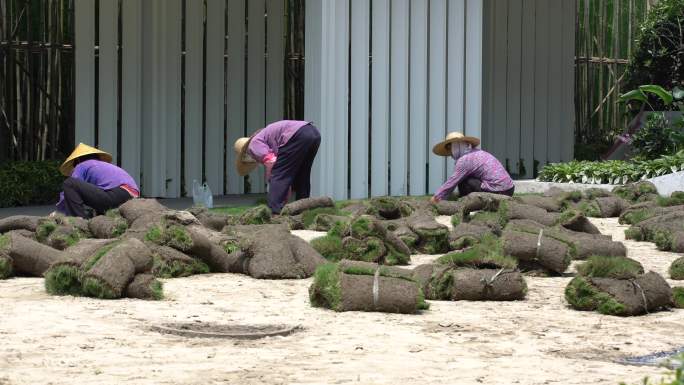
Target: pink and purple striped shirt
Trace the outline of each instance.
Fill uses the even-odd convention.
[[[282,120],[270,124],[255,134],[249,143],[248,154],[262,164],[270,154],[277,156],[279,148],[286,144],[289,140],[300,128],[311,123],[306,121],[286,120]]]
[[[475,178],[481,180],[481,190],[491,192],[502,192],[511,189],[514,185],[510,176],[501,163],[492,154],[480,149],[474,149],[456,160],[454,172],[434,195],[438,200],[443,200],[456,189],[459,184],[468,178]]]

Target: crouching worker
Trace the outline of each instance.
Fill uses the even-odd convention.
[[[286,203],[291,192],[296,193],[296,199],[304,199],[310,196],[311,185],[310,180],[312,166],[320,144],[321,138],[319,130],[309,122],[301,121],[284,120],[273,123],[255,133],[251,137],[238,139],[234,145],[236,153],[236,165],[238,174],[242,176],[246,175],[256,168],[258,163],[264,164],[266,179],[269,185],[267,204],[274,214],[278,214]]]
[[[125,171],[115,165],[111,164],[112,156],[105,152],[81,143],[76,148],[61,166],[60,170],[62,174],[68,177],[63,184],[63,191],[60,195],[60,200],[57,206],[57,211],[68,216],[75,216],[85,218],[89,217],[88,207],[94,210],[96,214],[104,214],[107,210],[119,207],[122,204],[131,199],[139,196],[139,189],[133,178]]]
[[[440,188],[431,199],[435,203],[446,198],[458,187],[459,196],[465,196],[473,192],[487,192],[512,196],[514,192],[514,185],[510,176],[502,165],[494,156],[487,152],[477,148],[480,143],[479,139],[456,132],[452,132],[447,135],[446,139],[433,147],[433,152],[440,156],[451,156],[455,161],[455,167],[454,172]]]

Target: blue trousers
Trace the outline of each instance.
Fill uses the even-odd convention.
[[[269,183],[268,204],[274,214],[279,214],[283,207],[290,188],[295,192],[297,200],[310,197],[311,184],[310,179],[312,166],[320,144],[321,138],[319,130],[314,126],[309,124],[300,128],[288,141],[285,145],[279,148],[276,162],[273,167]]]

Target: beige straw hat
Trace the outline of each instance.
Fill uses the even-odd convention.
[[[466,136],[459,132],[452,132],[446,135],[445,140],[437,144],[433,148],[433,153],[440,156],[450,156],[451,154],[450,148],[448,147],[451,143],[458,142],[463,142],[470,143],[474,147],[478,147],[481,141],[477,138],[469,136]]]
[[[256,161],[252,157],[247,154],[247,150],[251,139],[250,137],[244,137],[237,139],[234,145],[234,149],[236,153],[236,167],[237,171],[240,176],[244,176],[248,174],[254,170],[258,165]]]
[[[101,160],[108,163],[112,163],[112,156],[108,153],[82,143],[80,143],[71,154],[64,162],[60,167],[60,172],[65,176],[70,176],[73,171],[74,167],[75,160],[86,155],[97,154]]]

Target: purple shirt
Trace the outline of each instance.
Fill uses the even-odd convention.
[[[446,198],[461,182],[470,177],[481,180],[481,188],[483,191],[496,192],[502,192],[511,189],[514,185],[510,176],[502,165],[494,156],[487,152],[480,149],[474,149],[456,160],[454,173],[440,188],[434,195],[441,200]]]
[[[75,167],[71,174],[72,178],[78,179],[94,185],[103,190],[109,190],[125,185],[139,191],[139,189],[135,181],[127,172],[115,165],[99,160],[92,159],[80,163]],[[57,205],[57,210],[63,213],[65,212],[63,193],[60,193],[60,200]]]
[[[283,120],[270,124],[255,134],[249,144],[248,153],[251,157],[263,164],[264,159],[268,154],[272,153],[277,156],[279,148],[286,144],[293,135],[302,127],[311,123],[306,121]]]

